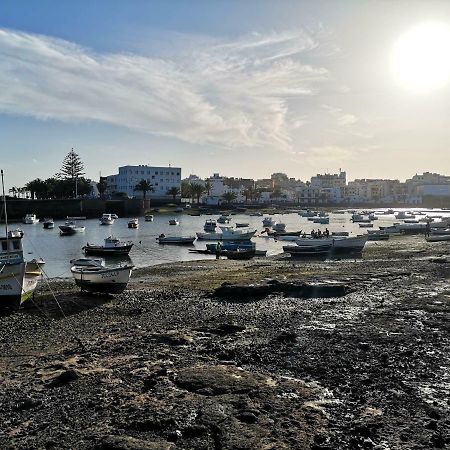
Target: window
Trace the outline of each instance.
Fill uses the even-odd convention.
[[[174,175],[174,172],[171,172],[171,175]]]
[[[13,249],[15,250],[19,250],[20,248],[20,242],[16,240],[14,240],[13,243]]]
[[[3,251],[7,251],[7,243],[6,241],[2,241],[2,249]]]
[[[157,172],[156,170],[155,175],[158,175],[158,171]]]
[[[180,173],[179,172],[176,173],[179,177]]]
[[[152,179],[155,179],[155,177],[156,176],[152,175]]]

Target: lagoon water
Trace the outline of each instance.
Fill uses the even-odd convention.
[[[186,260],[211,259],[215,256],[190,253],[189,248],[205,249],[207,241],[195,241],[193,246],[160,245],[155,239],[161,234],[183,236],[195,236],[196,231],[201,233],[206,219],[218,219],[218,215],[191,216],[186,213],[154,215],[154,222],[145,222],[143,217],[139,218],[139,229],[128,229],[127,225],[129,218],[116,219],[114,225],[102,226],[96,218],[79,222],[86,226],[85,232],[70,236],[60,236],[58,226],[65,222],[56,220],[54,230],[44,230],[42,223],[31,225],[10,223],[10,229],[19,227],[25,232],[23,242],[26,259],[39,258],[46,260],[45,271],[48,277],[63,277],[70,276],[70,259],[83,257],[82,247],[88,242],[92,244],[102,244],[106,237],[113,235],[124,240],[132,240],[135,244],[128,257],[136,267],[143,267],[162,263]],[[348,231],[353,235],[366,233],[366,230],[351,222],[351,214],[347,212],[343,214],[330,214],[330,225],[314,224],[296,213],[273,214],[275,221],[285,223],[287,231],[303,230],[308,233],[313,229],[336,231]],[[231,215],[231,225],[237,222],[245,222],[258,231],[253,240],[256,244],[257,249],[267,250],[269,255],[281,253],[283,245],[294,244],[290,242],[274,241],[274,239],[258,236],[263,229],[262,222],[263,217],[256,217],[245,214]],[[399,221],[392,215],[379,215],[379,220],[373,222],[375,230],[380,226],[387,226]],[[448,216],[450,211],[434,210],[424,210],[417,208],[413,211],[422,211],[430,215]],[[177,218],[181,224],[171,227],[168,223],[170,218]],[[116,258],[106,259],[107,264],[121,261]]]

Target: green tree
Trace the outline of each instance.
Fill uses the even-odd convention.
[[[211,182],[207,179],[206,178],[204,187],[207,194],[209,197],[212,187],[212,186]]]
[[[64,178],[73,180],[84,175],[84,166],[79,155],[75,152],[73,147],[68,154],[64,158],[61,169],[59,175]]]
[[[101,196],[105,193],[108,187],[107,181],[105,179],[101,179],[97,184],[97,188]]]
[[[168,195],[172,196],[173,200],[174,201],[175,201],[177,196],[180,195],[181,190],[177,187],[172,187],[167,191],[167,195]]]
[[[134,191],[139,191],[143,193],[143,198],[145,201],[147,192],[154,192],[154,190],[153,185],[147,182],[147,181],[143,179],[134,187]]]
[[[31,192],[31,195],[32,199],[41,199],[46,197],[47,190],[46,186],[45,181],[42,180],[38,178],[36,178],[36,179],[29,182],[25,186],[27,190]]]
[[[222,196],[225,201],[228,205],[232,203],[237,197],[236,193],[235,193],[231,191],[227,192]]]
[[[181,197],[184,199],[193,197],[192,196],[190,184],[188,181],[182,181],[181,184]]]
[[[191,183],[190,186],[190,191],[193,198],[195,197],[197,201],[197,204],[201,203],[200,202],[200,198],[205,191],[205,187],[201,184],[197,183]]]
[[[16,198],[19,191],[18,192],[18,188],[13,186],[14,187],[10,188],[8,192],[12,194],[14,198]]]

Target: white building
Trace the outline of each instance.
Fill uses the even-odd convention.
[[[311,181],[310,184],[312,188],[323,188],[328,189],[340,187],[346,187],[346,171],[340,171],[339,174],[331,174],[327,173],[323,174],[318,174],[315,176],[311,177]]]
[[[167,192],[174,187],[181,189],[181,168],[177,167],[157,167],[145,165],[134,166],[128,165],[119,167],[119,174],[107,176],[108,193],[119,192],[126,193],[128,197],[143,198],[143,191],[135,191],[135,187],[140,181],[144,180],[151,184],[154,191],[146,194],[147,198],[168,200],[173,198]]]

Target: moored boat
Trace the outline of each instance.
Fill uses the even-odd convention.
[[[425,237],[425,238],[427,242],[446,242],[450,241],[450,235],[440,235],[438,234],[434,235],[432,234]]]
[[[230,223],[230,219],[231,220],[227,215],[223,214],[217,219],[217,223],[222,224],[226,224]]]
[[[85,231],[85,226],[81,226],[79,225],[74,221],[66,221],[64,225],[60,225],[59,227],[60,231],[60,235],[73,235],[79,233],[81,233]]]
[[[327,255],[331,252],[332,246],[331,244],[319,244],[315,246],[303,246],[295,245],[283,246],[283,251],[290,254],[292,256],[310,256],[308,257],[316,256],[320,256]]]
[[[35,224],[39,222],[39,220],[36,216],[35,214],[26,214],[26,215],[23,220],[23,223],[26,224]]]
[[[246,223],[236,223],[236,228],[244,228],[249,227],[249,223],[245,222]]]
[[[218,232],[210,233],[196,233],[199,240],[227,240],[231,241],[244,240],[250,240],[255,234],[257,230],[239,229],[234,229],[231,227],[218,227],[223,231],[219,233]]]
[[[153,221],[154,217],[152,214],[146,214],[144,217],[145,221],[148,222],[149,222]]]
[[[215,220],[209,219],[205,221],[204,227],[204,231],[207,232],[215,232],[216,230],[217,224]]]
[[[86,255],[94,255],[115,256],[128,255],[128,254],[133,246],[133,242],[129,241],[124,242],[117,238],[112,236],[110,236],[104,240],[104,245],[92,245],[88,243],[82,248]]]
[[[54,229],[55,223],[54,225],[54,220],[51,218],[45,218],[43,224],[43,228],[46,229]]]
[[[115,219],[114,218],[112,214],[110,214],[104,213],[100,219],[100,224],[103,225],[111,225],[113,224]]]
[[[237,250],[227,250],[225,251],[225,255],[228,259],[235,260],[247,260],[252,259],[255,255],[255,249],[242,249],[238,248]]]
[[[127,226],[131,229],[137,229],[139,227],[139,223],[138,218],[134,218],[130,220],[129,219]]]
[[[169,219],[169,225],[179,225],[179,221],[176,219]]]
[[[83,290],[94,292],[117,294],[123,292],[126,288],[130,278],[132,270],[134,266],[130,265],[115,267],[107,267],[101,263],[95,262],[89,265],[77,265],[75,260],[71,270],[73,276],[76,284],[78,286]]]
[[[161,234],[157,239],[160,244],[184,245],[192,245],[195,240],[195,236],[167,236],[163,234]]]

